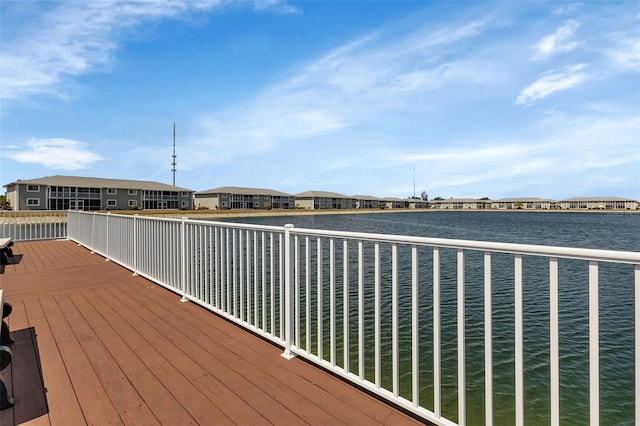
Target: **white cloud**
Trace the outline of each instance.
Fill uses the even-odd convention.
[[[280,13],[289,14],[294,14],[301,13],[299,9],[288,4],[286,0],[254,0],[254,8],[259,11],[264,10],[272,10]]]
[[[59,138],[51,138],[45,139],[31,138],[25,145],[23,149],[13,146],[11,150],[4,149],[3,156],[18,162],[25,163],[38,164],[52,169],[67,170],[75,170],[89,168],[95,163],[104,159],[100,156],[86,149],[86,144],[82,142],[69,139]]]
[[[275,0],[249,2],[240,2],[216,0],[125,1],[121,0],[101,0],[97,1],[65,2],[55,3],[53,9],[43,7],[43,12],[27,27],[22,29],[18,34],[28,34],[14,39],[2,39],[0,58],[2,65],[2,83],[0,87],[0,99],[19,99],[35,94],[47,94],[68,98],[67,79],[95,70],[108,67],[119,45],[123,32],[134,29],[144,23],[165,18],[178,18],[192,11],[199,11],[228,6],[232,4],[253,4],[257,10],[295,11],[283,1]]]
[[[516,105],[526,105],[533,104],[536,100],[544,98],[558,91],[569,89],[583,83],[587,78],[587,74],[583,72],[586,67],[585,63],[571,66],[565,67],[562,72],[553,73],[553,72],[548,73],[525,88],[516,99]]]
[[[640,148],[637,131],[640,126],[640,115],[620,118],[592,120],[586,118],[571,121],[561,120],[554,125],[548,124],[542,136],[521,136],[508,141],[476,140],[465,144],[459,143],[457,147],[429,147],[423,150],[409,149],[393,149],[375,153],[369,161],[379,166],[384,165],[392,169],[399,167],[414,167],[432,178],[430,192],[456,191],[457,186],[468,192],[471,187],[485,188],[494,198],[500,192],[499,187],[517,183],[519,189],[530,185],[541,189],[537,196],[544,196],[555,191],[570,192],[572,187],[584,191],[583,182],[585,177],[601,173],[608,178],[629,186],[638,185],[640,176],[626,175],[621,171],[628,167],[640,167]],[[599,182],[593,181],[592,186],[597,189]]]
[[[456,48],[480,34],[487,21],[482,19],[469,23],[455,24],[445,28],[439,27],[397,28],[369,34],[335,49],[294,71],[291,76],[280,83],[266,89],[252,100],[229,111],[203,117],[200,121],[205,133],[191,145],[190,152],[183,156],[183,162],[191,167],[209,162],[221,162],[243,155],[255,155],[286,144],[296,145],[294,149],[301,149],[301,145],[318,143],[317,137],[327,137],[371,121],[389,111],[410,107],[409,96],[454,82],[485,84],[487,77],[472,60],[446,62],[442,64],[434,62],[442,50]]]
[[[614,61],[617,64],[623,68],[632,71],[640,71],[640,40],[630,40],[628,39],[623,41],[617,46],[606,52]]]
[[[581,3],[571,3],[567,4],[564,4],[561,6],[557,8],[552,11],[553,14],[559,16],[567,15],[571,14],[575,12],[583,6]]]
[[[580,25],[576,20],[567,20],[562,27],[558,28],[553,34],[544,37],[534,46],[536,59],[545,59],[557,53],[564,53],[572,50],[579,44],[575,39],[575,34]]]

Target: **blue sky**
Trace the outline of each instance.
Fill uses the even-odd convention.
[[[269,188],[294,194],[309,190],[404,198],[424,190],[431,197],[538,197],[560,199],[576,196],[618,196],[640,199],[640,4],[636,1],[598,2],[506,1],[280,1],[182,0],[137,2],[96,0],[92,1],[1,1],[0,90],[1,184],[56,174],[172,182],[171,162],[174,121],[177,127],[177,185],[198,191],[226,185]]]

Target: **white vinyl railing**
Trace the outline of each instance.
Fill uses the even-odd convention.
[[[74,212],[69,212],[68,238],[181,295],[183,301],[192,301],[282,346],[284,357],[300,356],[438,425],[507,423],[521,425],[536,418],[527,407],[525,382],[540,380],[539,366],[526,365],[527,346],[541,333],[545,336],[543,388],[548,408],[545,423],[557,425],[575,415],[563,401],[561,413],[561,396],[574,391],[562,375],[560,304],[583,293],[589,304],[584,316],[588,323],[585,374],[589,424],[600,424],[601,362],[611,362],[601,357],[599,295],[610,280],[603,264],[619,267],[613,286],[625,286],[636,291],[630,341],[635,341],[633,365],[621,367],[635,370],[634,397],[635,423],[639,425],[640,350],[640,252],[629,252],[415,237],[268,226]],[[498,365],[505,365],[511,365],[509,397],[496,391]],[[529,325],[530,318],[548,315],[543,331]],[[512,330],[506,357],[501,351],[505,329]],[[536,311],[540,297],[547,304],[543,314]],[[569,284],[575,294],[564,294]]]
[[[48,239],[61,239],[67,237],[67,211],[18,211],[0,210],[0,238],[10,237],[15,241],[24,241]]]

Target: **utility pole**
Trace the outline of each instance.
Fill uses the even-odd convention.
[[[177,165],[176,160],[176,124],[177,123],[173,122],[173,147],[172,164],[171,162],[172,167],[173,181],[173,186],[175,186],[175,182],[176,166]]]

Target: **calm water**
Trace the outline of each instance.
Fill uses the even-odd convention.
[[[296,227],[369,232],[404,235],[636,251],[640,251],[640,214],[577,213],[475,212],[433,212],[240,218],[233,222],[281,225],[292,222]],[[634,357],[633,266],[600,264],[600,414],[602,424],[634,424]],[[560,323],[561,415],[563,424],[588,424],[588,273],[586,262],[567,260],[560,262]],[[525,416],[527,424],[549,424],[549,319],[548,260],[529,256],[524,258],[524,288]],[[494,411],[496,424],[514,424],[514,365],[513,256],[496,254],[492,260],[494,390]],[[466,255],[465,280],[467,407],[467,424],[484,424],[484,340],[482,254],[470,252]],[[441,289],[443,415],[457,421],[456,294],[455,251],[442,250]],[[421,404],[433,410],[432,368],[433,350],[429,340],[432,335],[432,288],[428,285],[432,273],[430,262],[422,262],[419,273],[426,284],[419,294],[422,336],[420,349],[421,389]],[[401,395],[410,397],[410,347],[401,345]],[[367,347],[366,378],[373,379],[372,348]],[[401,294],[400,318],[410,317],[410,307]],[[400,341],[408,341],[409,323],[400,324]],[[401,277],[400,292],[408,294],[410,287]],[[367,313],[366,334],[372,333],[372,317]],[[390,335],[384,335],[382,341],[383,348],[390,346]],[[387,374],[382,379],[384,385],[390,386],[391,377]],[[383,320],[390,317],[390,309],[383,308]],[[429,258],[428,248],[424,248],[420,258]],[[372,301],[367,294],[365,304],[372,307]],[[390,364],[390,357],[383,357],[383,364]],[[399,275],[410,272],[401,266]],[[350,342],[358,341],[355,333]],[[355,357],[349,364],[357,365]],[[373,271],[365,271],[366,278]]]

